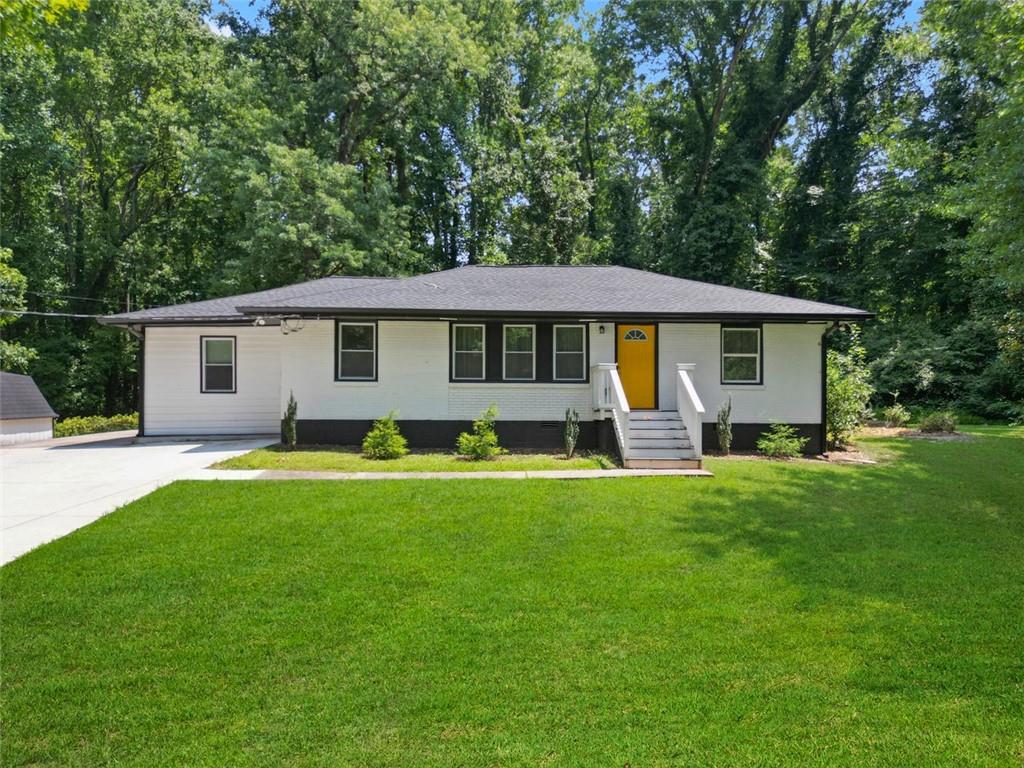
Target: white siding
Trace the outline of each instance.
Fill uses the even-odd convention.
[[[676,363],[693,363],[697,365],[693,377],[695,386],[706,410],[704,421],[714,422],[719,407],[732,397],[732,420],[736,423],[764,423],[779,421],[796,424],[818,424],[821,419],[821,337],[826,327],[822,324],[763,324],[763,383],[759,385],[724,385],[720,383],[720,324],[683,324],[661,323],[659,327],[659,390],[660,408],[675,409],[675,379]]]
[[[145,330],[144,430],[146,435],[239,434],[279,433],[280,427],[280,348],[282,336],[278,327],[227,326],[205,327],[150,327]],[[236,393],[200,393],[200,336],[236,336]]]
[[[40,418],[14,419],[0,420],[0,445],[6,445],[51,439],[53,435],[52,429],[53,419],[48,417]]]

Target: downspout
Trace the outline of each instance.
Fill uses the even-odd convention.
[[[820,366],[821,386],[821,413],[820,436],[821,453],[827,452],[827,358],[828,340],[831,335],[839,330],[841,326],[839,321],[834,321],[832,325],[826,328],[822,335],[821,344],[821,362]]]

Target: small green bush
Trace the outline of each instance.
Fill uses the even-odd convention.
[[[928,433],[937,433],[941,432],[950,433],[955,432],[958,424],[957,416],[954,412],[947,410],[940,410],[927,414],[921,419],[920,426],[920,431]]]
[[[729,455],[732,441],[731,402],[731,396],[727,402],[720,407],[717,414],[717,429],[719,448],[724,455]]]
[[[801,455],[804,446],[808,442],[808,438],[799,436],[796,429],[788,424],[774,423],[768,432],[763,433],[757,442],[757,448],[764,455],[775,458],[792,458]]]
[[[456,448],[458,454],[474,461],[491,459],[505,452],[499,445],[495,425],[498,414],[498,409],[493,403],[484,412],[479,419],[474,421],[472,433],[463,432],[458,436]]]
[[[291,450],[295,448],[297,444],[297,403],[291,391],[282,422],[282,436],[285,447]]]
[[[882,410],[882,419],[887,427],[902,427],[909,423],[911,416],[909,409],[901,404],[896,403],[887,407]]]
[[[859,331],[855,328],[850,331],[848,351],[842,352],[836,349],[829,349],[827,353],[826,378],[826,442],[829,449],[843,446],[849,443],[857,429],[866,419],[869,413],[868,404],[874,390],[870,382],[870,369],[866,361],[866,351],[860,342]]]
[[[566,458],[571,459],[574,453],[580,432],[578,412],[573,409],[567,408],[565,417],[564,434],[564,441]]]
[[[63,437],[132,429],[138,429],[138,413],[120,414],[110,416],[85,416],[71,417],[57,422],[54,428],[54,437]]]
[[[376,420],[362,442],[362,452],[366,458],[383,460],[400,458],[408,453],[407,441],[401,434],[395,419],[397,413],[393,411],[383,418]]]

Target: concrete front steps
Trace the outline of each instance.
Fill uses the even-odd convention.
[[[687,431],[676,411],[633,411],[629,417],[629,456],[624,463],[625,467],[631,469],[702,469],[701,460],[696,457]]]

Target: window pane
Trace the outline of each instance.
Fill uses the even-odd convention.
[[[483,327],[479,326],[455,326],[455,349],[458,351],[482,351],[484,342]]]
[[[454,363],[454,378],[478,379],[482,379],[484,374],[484,355],[480,352],[456,352]]]
[[[340,357],[341,366],[340,377],[345,378],[373,378],[374,372],[374,353],[371,351],[342,351]]]
[[[731,357],[727,356],[723,358],[723,378],[727,381],[756,381],[758,376],[758,362],[756,357]]]
[[[533,328],[521,326],[505,327],[505,344],[506,351],[514,352],[528,352],[532,351]]]
[[[229,391],[233,389],[233,366],[227,365],[207,365],[205,368],[205,389],[208,391]]]
[[[565,351],[582,352],[584,345],[584,329],[581,327],[559,327],[555,329],[555,351]]]
[[[229,339],[205,339],[204,342],[206,346],[205,355],[205,363],[220,363],[229,364],[233,362],[233,340]]]
[[[759,333],[758,329],[723,329],[723,353],[756,353],[759,351],[758,346],[758,339]]]
[[[555,355],[555,379],[566,379],[581,380],[585,378],[584,373],[584,357],[582,353],[559,353]]]
[[[341,330],[340,347],[344,350],[373,350],[373,345],[374,327],[371,325],[342,325]]]
[[[511,379],[533,379],[533,354],[512,353],[506,354],[505,373],[505,377]]]

